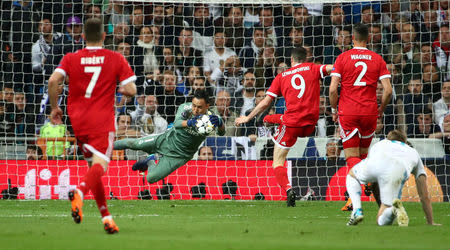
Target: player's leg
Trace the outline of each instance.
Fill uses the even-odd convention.
[[[380,189],[380,194],[381,204],[377,218],[378,225],[391,225],[396,217],[400,226],[408,226],[409,220],[408,216],[400,201],[402,189],[404,184],[408,178],[408,174],[406,170],[401,166],[390,166],[390,171],[385,171],[384,173],[380,173],[380,177],[378,178],[378,182]]]
[[[361,124],[359,128],[360,142],[360,159],[362,160],[366,158],[368,154],[369,148],[370,147],[377,124],[377,116],[364,116],[361,120]],[[377,184],[373,183],[369,183],[365,186],[364,193],[368,196],[374,193],[374,197],[380,207],[381,203],[379,196],[379,192]]]
[[[387,225],[391,225],[393,222],[395,218],[395,216],[393,213],[393,208],[392,206],[388,206],[384,204],[381,204],[377,215],[377,224],[381,226]]]
[[[290,148],[296,143],[298,137],[302,137],[309,136],[314,130],[315,126],[311,125],[306,126],[302,127],[288,127],[284,125],[280,125],[277,129],[277,131],[272,139],[275,145],[274,151],[273,164],[275,176],[276,179],[281,188],[286,191],[287,197],[287,207],[294,207],[297,195],[291,186],[287,174],[287,170],[284,166],[286,158]]]
[[[136,139],[130,138],[119,140],[114,142],[114,149],[116,150],[131,149],[136,150],[140,150],[146,152],[150,154],[154,153],[156,150],[156,145],[157,139],[159,135],[152,135]]]
[[[145,158],[138,161],[132,165],[132,170],[135,171],[141,171],[143,172],[148,170],[149,164],[150,164],[156,160],[158,160],[158,158],[157,154],[151,154]]]
[[[273,165],[275,177],[277,181],[280,186],[284,191],[288,191],[291,187],[287,174],[287,170],[285,166],[284,167],[286,157],[288,153],[290,148],[295,142],[297,138],[293,135],[288,127],[284,125],[279,125],[276,129],[276,131],[272,139],[275,145],[274,148],[273,161]]]
[[[364,217],[361,202],[361,192],[362,194],[361,184],[354,174],[353,169],[352,171],[351,169],[346,178],[346,185],[347,191],[351,200],[353,203],[353,210],[350,219],[347,224],[348,225],[356,225],[363,220]],[[354,167],[356,168],[359,167],[360,163]]]
[[[118,226],[115,223],[108,209],[106,200],[106,196],[102,179],[103,174],[106,172],[108,165],[108,161],[102,156],[94,153],[93,157],[92,166],[86,175],[86,179],[92,193],[96,202],[97,206],[102,217],[102,222],[104,226],[105,231],[110,234],[117,233],[119,230]]]
[[[160,157],[157,164],[155,164],[155,161],[149,161],[148,167],[147,180],[150,183],[154,183],[166,177],[180,167],[186,164],[190,159],[191,158],[178,158],[165,156],[161,156],[163,157]]]
[[[348,168],[352,168],[355,165],[361,161],[360,156],[360,145],[359,128],[358,130],[359,125],[359,121],[360,117],[356,116],[339,116],[339,124],[340,134],[342,141],[345,156]]]
[[[274,148],[273,163],[275,177],[278,183],[283,190],[286,191],[287,199],[287,206],[290,207],[294,207],[295,206],[296,194],[292,188],[289,181],[287,174],[287,168],[284,166],[287,155],[289,151],[289,148],[283,148],[276,144],[275,144]]]
[[[339,124],[340,134],[342,141],[344,150],[344,154],[346,159],[347,165],[350,169],[361,161],[359,148],[360,140],[357,125],[355,121],[355,117],[341,116],[339,118]],[[353,209],[352,203],[352,199],[348,197],[347,203],[340,209],[343,211],[352,211]]]
[[[91,135],[82,138],[83,145],[82,146],[83,153],[90,166],[89,170],[85,175],[79,187],[76,191],[71,191],[72,195],[69,192],[69,199],[73,195],[72,204],[72,215],[74,215],[74,204],[77,200],[82,202],[83,196],[87,194],[89,190],[91,191],[97,204],[99,210],[101,214],[105,230],[109,233],[115,233],[119,230],[117,226],[114,222],[108,209],[106,202],[106,198],[103,184],[101,179],[104,173],[106,172],[112,151],[114,136],[114,132],[107,133],[96,135]]]
[[[373,136],[373,132],[368,135],[364,135],[363,133],[369,133],[361,129],[361,131],[360,138],[361,136],[360,145],[360,159],[362,160],[366,158],[367,158],[369,146],[370,146]],[[364,188],[364,192],[366,196],[370,196],[373,192],[374,188],[378,188],[377,184],[371,183],[367,183]],[[374,196],[379,206],[381,205],[379,198],[379,190],[378,192],[374,192],[378,194],[376,197],[374,193]]]
[[[69,191],[68,196],[69,200],[71,203],[71,214],[73,219],[75,223],[81,223],[83,219],[83,203],[84,195],[88,194],[90,187],[86,184],[87,178],[90,175],[85,174],[76,189]],[[89,141],[89,135],[85,135],[83,136],[76,136],[78,147],[82,150],[84,157],[88,164],[89,168],[88,173],[91,168],[92,164],[92,153],[84,148],[83,145]]]
[[[347,225],[355,225],[359,223],[359,222],[363,220],[363,213],[361,201],[361,196],[362,192],[361,185],[366,183],[375,181],[377,180],[376,175],[374,171],[372,171],[374,168],[369,161],[365,160],[366,161],[362,161],[353,167],[349,172],[346,179],[346,185],[347,191],[350,197],[353,202],[353,210]]]

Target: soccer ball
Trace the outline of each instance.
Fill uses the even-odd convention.
[[[196,126],[198,134],[207,135],[214,131],[214,126],[211,122],[208,115],[203,115],[198,119],[197,120]]]

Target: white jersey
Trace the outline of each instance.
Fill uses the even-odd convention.
[[[360,183],[365,184],[372,182],[377,182],[379,185],[381,202],[388,206],[392,206],[392,202],[396,198],[400,199],[403,186],[408,179],[411,173],[415,175],[416,178],[423,174],[426,176],[425,170],[421,159],[417,151],[413,148],[402,142],[389,140],[385,139],[375,144],[371,147],[367,158],[355,165],[352,169],[353,173]]]
[[[426,175],[424,168],[423,163],[417,151],[413,148],[402,142],[397,141],[393,141],[385,139],[375,144],[370,148],[367,161],[369,165],[377,164],[385,168],[394,167],[394,165],[401,165],[407,170],[408,174],[413,173],[417,177],[422,174]]]

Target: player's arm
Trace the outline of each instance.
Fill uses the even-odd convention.
[[[431,201],[429,197],[429,193],[428,192],[426,179],[427,179],[426,175],[423,174],[416,178],[416,185],[419,197],[422,204],[422,207],[424,211],[428,225],[438,225],[433,222],[433,217]]]
[[[119,88],[118,92],[128,97],[134,97],[132,96],[136,95],[137,90],[136,86],[134,82],[129,82],[124,85],[121,85]]]
[[[190,115],[189,109],[186,108],[186,104],[183,104],[178,108],[173,125],[176,129],[189,127],[193,127],[195,125],[196,121],[196,117],[189,119],[189,113]]]
[[[379,109],[379,114],[382,115],[387,105],[390,103],[392,95],[392,88],[390,80],[390,78],[382,78],[381,81],[383,87],[383,91],[382,100]]]
[[[118,74],[118,78],[120,82],[120,86],[119,87],[118,92],[128,97],[132,97],[137,94],[136,93],[137,91],[136,87],[135,82],[137,78],[135,75],[128,62],[122,54],[116,53],[117,60],[119,64],[117,72]]]
[[[333,121],[337,122],[337,114],[338,96],[338,87],[340,83],[340,77],[336,76],[332,76],[332,77],[329,89],[329,96],[331,108],[332,109]]]
[[[225,135],[225,125],[224,121],[220,116],[218,113],[212,114],[214,113],[210,113],[209,115],[209,119],[212,124],[213,124],[216,129],[217,127],[217,133],[220,137],[221,136]]]
[[[242,124],[247,123],[257,115],[259,114],[268,108],[271,104],[273,100],[273,97],[269,95],[266,95],[264,99],[255,107],[249,115],[240,117],[235,120],[235,125],[238,126]]]
[[[330,74],[333,68],[333,65],[329,64],[327,64],[326,66],[325,64],[327,75],[329,75]]]
[[[58,89],[58,85],[63,84],[64,78],[65,80],[65,76],[64,74],[57,70],[52,73],[48,82],[48,87],[49,99],[51,107],[51,116],[55,123],[56,124],[61,124],[62,122],[62,110],[59,108],[58,103],[58,95],[59,97]]]

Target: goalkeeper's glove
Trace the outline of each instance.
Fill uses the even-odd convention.
[[[221,127],[223,124],[223,122],[221,118],[220,118],[216,115],[209,115],[209,118],[212,124],[216,127]]]
[[[197,120],[199,117],[200,116],[196,116],[192,118],[187,120],[187,126],[190,127],[195,127],[197,122]]]

